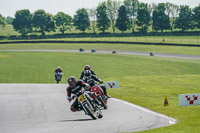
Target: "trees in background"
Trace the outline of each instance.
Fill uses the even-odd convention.
[[[8,16],[7,18],[6,16],[6,23],[8,24],[12,24],[14,18]]]
[[[62,34],[63,34],[74,26],[79,30],[83,32],[90,28],[90,22],[94,34],[96,31],[96,27],[103,33],[111,27],[114,34],[117,27],[120,31],[124,32],[129,29],[132,29],[132,32],[136,32],[135,31],[136,24],[138,30],[143,33],[147,32],[150,25],[151,25],[153,31],[162,31],[169,29],[173,32],[175,28],[179,30],[180,29],[183,31],[190,29],[196,28],[200,28],[200,5],[192,9],[187,6],[178,6],[168,2],[166,3],[160,3],[158,4],[152,3],[152,5],[141,3],[137,0],[126,0],[122,3],[117,0],[107,0],[98,4],[97,8],[92,8],[87,10],[83,8],[77,10],[73,18],[69,15],[62,12],[57,13],[55,16],[45,12],[44,10],[38,10],[31,14],[27,9],[16,11],[15,18],[7,17],[6,19],[0,14],[0,27],[4,28],[6,24],[13,24],[14,30],[20,33],[24,36],[34,31],[39,32],[43,35],[47,32],[55,31],[57,27]],[[119,11],[119,7],[121,8]]]
[[[164,29],[170,29],[170,20],[168,15],[164,13],[166,12],[165,4],[163,3],[159,3],[155,10],[153,12],[153,18],[152,16],[153,22],[153,27],[155,31],[161,30],[162,33]]]
[[[125,30],[126,31],[127,30],[130,23],[129,20],[126,8],[123,4],[122,7],[121,5],[118,11],[118,16],[116,22],[116,27],[121,31],[122,31],[123,34]]]
[[[73,18],[74,25],[76,28],[77,29],[83,32],[87,29],[89,29],[90,25],[90,22],[88,13],[86,9],[84,8],[77,10],[75,15],[74,16],[74,20]]]
[[[193,9],[194,15],[193,17],[195,22],[195,26],[198,28],[200,28],[200,3],[199,6],[198,6]]]
[[[31,33],[33,28],[32,25],[32,16],[29,10],[27,9],[22,9],[24,10],[20,10],[16,12],[15,17],[12,23],[13,25],[14,30],[18,32],[24,36],[29,33]]]
[[[106,7],[107,5],[107,13],[109,20],[110,18],[111,25],[113,32],[114,34],[115,32],[115,23],[118,13],[118,12],[120,5],[121,2],[116,0],[107,0]]]
[[[138,0],[124,0],[124,6],[126,7],[128,18],[129,16],[130,26],[132,30],[133,33],[135,30],[135,22],[137,15],[139,3]]]
[[[142,3],[140,3],[138,8],[137,19],[136,23],[139,27],[138,30],[143,33],[147,32],[148,28],[150,25],[151,20],[150,11],[148,8],[148,4]]]
[[[41,33],[43,35],[45,35],[45,32],[48,32],[55,31],[55,24],[53,18],[53,16],[51,14],[47,13],[43,10],[37,10],[36,12],[35,10],[35,14],[34,12],[32,23],[35,29],[35,31],[37,31]]]
[[[171,18],[171,22],[170,20],[171,23],[171,27],[170,25],[171,28],[172,33],[173,32],[175,21],[178,16],[179,12],[179,6],[176,5],[171,3],[167,2],[165,5],[167,13],[167,16],[168,14],[169,18]]]
[[[92,9],[88,9],[89,15],[89,16],[91,19],[90,20],[92,24],[92,29],[94,34],[96,31],[95,32],[96,28],[96,9],[94,8],[90,8]]]
[[[4,28],[6,26],[6,22],[5,17],[3,17],[0,13],[0,28]]]
[[[190,6],[186,6],[186,5],[184,6],[180,6],[180,11],[179,16],[176,21],[175,24],[175,28],[179,28],[183,30],[181,31],[183,31],[194,28],[193,26],[194,26],[193,16],[191,8],[188,7]]]
[[[72,17],[67,14],[66,14],[62,12],[58,12],[54,17],[54,19],[56,23],[56,25],[59,29],[62,34],[64,34],[65,31],[70,30],[72,26],[72,21],[73,23],[72,18]]]
[[[106,2],[103,2],[99,4],[96,10],[97,12],[96,16],[97,14],[97,25],[98,29],[104,33],[105,33],[105,29],[106,31],[110,26],[110,21],[107,14],[107,9]]]

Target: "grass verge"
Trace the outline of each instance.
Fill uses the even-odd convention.
[[[182,133],[186,133],[190,132],[195,133],[200,132],[200,113],[199,106],[193,106],[179,107],[178,102],[178,94],[199,93],[200,83],[200,61],[198,60],[172,59],[168,58],[135,56],[131,55],[104,54],[88,53],[65,53],[51,52],[53,53],[45,52],[0,52],[0,83],[55,83],[53,70],[59,65],[63,68],[64,73],[62,83],[66,83],[67,77],[73,75],[78,78],[85,64],[89,64],[95,71],[101,79],[105,81],[110,80],[118,80],[120,83],[120,88],[114,89],[108,89],[108,93],[112,96],[150,109],[175,118],[179,120],[178,124],[171,126],[143,132],[157,132],[166,133],[171,132]],[[169,103],[169,107],[164,107],[164,97],[167,93]]]
[[[55,50],[53,49],[62,50],[77,50],[81,48],[85,49],[86,50],[90,50],[93,48],[97,50],[108,50],[113,51],[111,50],[122,51],[131,51],[146,52],[161,53],[180,54],[196,55],[200,55],[200,47],[193,47],[175,46],[165,46],[147,45],[128,44],[119,44],[101,43],[94,43],[96,44],[90,43],[48,43],[21,43],[17,44],[0,44],[0,50],[15,50],[34,49],[42,49]]]

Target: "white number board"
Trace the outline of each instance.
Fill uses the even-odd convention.
[[[180,94],[179,97],[179,105],[182,106],[187,106],[196,105],[200,105],[200,94]]]
[[[105,81],[104,84],[106,88],[119,88],[119,81]]]

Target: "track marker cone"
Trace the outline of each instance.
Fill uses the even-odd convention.
[[[166,93],[165,96],[164,106],[168,106],[169,105]]]

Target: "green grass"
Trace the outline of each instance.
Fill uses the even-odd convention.
[[[67,38],[59,39],[47,39],[50,40],[56,40],[73,41],[109,41],[116,42],[114,41],[127,42],[136,42],[153,43],[163,43],[164,46],[165,44],[165,43],[176,44],[180,44],[178,45],[185,44],[196,44],[200,45],[200,37],[198,36],[132,36],[128,37],[105,37],[93,38],[88,37],[82,38]],[[163,41],[164,38],[164,42]]]
[[[91,38],[86,36],[85,38],[66,38],[60,39],[60,36],[59,39],[53,39],[54,40],[59,40],[72,41],[76,40],[74,41],[119,41],[134,42],[138,42],[155,43],[162,43],[181,44],[200,44],[200,36],[193,36],[192,33],[191,32],[191,36],[141,36],[127,37],[109,37]],[[13,30],[13,26],[11,25],[7,25],[5,29],[0,29],[0,36],[3,36],[20,35],[19,33]],[[80,31],[74,29],[76,28],[73,28],[71,32],[65,32],[68,33],[83,33]],[[57,29],[57,32],[52,32],[48,33],[47,31],[46,35],[49,35],[60,34]],[[32,34],[27,34],[30,35],[42,35],[39,33],[30,33]],[[86,33],[92,33],[92,30],[87,30]],[[121,33],[120,31],[116,29],[116,33]],[[109,29],[109,33],[112,33],[112,31],[113,30]],[[131,33],[131,31],[130,30],[125,33]],[[158,35],[161,33],[159,32],[158,32]],[[163,39],[165,40],[163,43]],[[96,32],[99,33],[99,32],[100,31]],[[56,38],[56,36],[54,37]],[[4,39],[3,41],[5,41]]]
[[[0,50],[15,50],[34,49],[44,49],[55,50],[53,49],[62,50],[78,50],[81,48],[85,49],[86,50],[90,50],[93,48],[97,50],[105,50],[114,51],[112,50],[121,51],[133,51],[146,52],[161,53],[180,54],[196,55],[200,55],[200,47],[194,47],[176,46],[165,46],[147,45],[128,44],[121,44],[97,43],[93,44],[91,43],[87,44],[69,43],[33,43],[26,43],[24,44],[0,44]]]
[[[116,80],[120,82],[120,88],[108,89],[108,93],[113,97],[119,98],[127,101],[150,109],[175,118],[179,120],[178,124],[166,127],[143,132],[153,132],[170,133],[168,132],[187,133],[189,132],[194,133],[200,132],[200,113],[199,106],[191,106],[179,107],[178,102],[178,94],[199,93],[200,83],[200,60],[195,60],[177,59],[153,57],[126,55],[108,54],[86,53],[80,53],[38,52],[0,52],[0,83],[55,83],[53,70],[59,65],[63,68],[64,73],[62,83],[66,83],[67,77],[73,75],[78,78],[85,64],[90,64],[100,78],[104,81]],[[168,97],[169,105],[170,106],[164,107],[164,97],[166,93]]]

